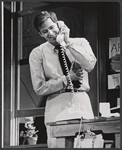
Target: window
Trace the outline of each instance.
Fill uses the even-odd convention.
[[[21,84],[25,82],[23,82],[21,74],[22,70],[25,66],[27,66],[25,74],[26,72],[27,74],[27,69],[29,65],[24,65],[20,64],[23,62],[21,58],[22,58],[22,17],[21,17],[17,15],[17,11],[21,10],[22,8],[22,2],[2,2],[2,18],[3,22],[2,25],[2,29],[4,29],[2,33],[2,36],[4,40],[2,42],[2,89],[2,146],[3,148],[11,146],[16,147],[26,147],[26,145],[22,146],[20,144],[19,136],[21,120],[25,117],[30,116],[38,116],[37,118],[43,119],[44,113],[44,107],[41,108],[37,107],[31,109],[30,107],[26,108],[21,108],[21,104],[20,100],[22,96],[20,96],[22,91],[21,90],[21,86],[23,85],[25,89],[27,85]],[[46,143],[42,143],[41,145],[37,143],[36,147],[46,147]],[[44,98],[42,97],[41,96],[40,100]]]

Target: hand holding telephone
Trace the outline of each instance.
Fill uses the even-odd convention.
[[[63,42],[64,41],[67,45],[69,43],[69,39],[70,29],[65,25],[63,21],[58,21],[57,25],[59,26],[59,35],[57,35],[57,42],[61,44],[61,42]]]
[[[60,45],[64,40],[64,34],[61,33],[61,28],[65,25],[63,21],[58,21],[59,32],[59,36],[58,34],[56,40]]]

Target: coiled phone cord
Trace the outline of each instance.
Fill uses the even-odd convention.
[[[71,89],[71,93],[73,94],[73,99],[72,100],[73,104],[76,104],[76,101],[74,95],[74,90],[73,85],[70,74],[68,68],[68,67],[65,56],[64,51],[64,49],[62,45],[60,45],[60,48],[62,49],[60,49],[63,61],[65,68],[65,70],[67,74],[67,78],[69,85]]]

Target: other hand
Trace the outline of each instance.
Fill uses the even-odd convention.
[[[69,73],[72,81],[81,80],[82,80],[84,76],[83,73],[83,69],[81,69],[83,68],[79,69],[75,72],[71,70],[70,71]]]
[[[76,75],[80,81],[81,80],[82,80],[84,76],[83,73],[83,69],[81,68],[76,71]]]

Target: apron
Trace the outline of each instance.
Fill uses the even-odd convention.
[[[49,127],[46,123],[51,122],[55,122],[55,119],[56,117],[59,113],[67,108],[71,107],[72,102],[71,104],[72,94],[69,92],[65,92],[67,93],[62,93],[60,94],[58,93],[50,95],[47,100],[45,109],[45,124],[47,131],[47,140],[48,148],[56,148],[56,140],[55,138],[51,138],[50,135],[50,125]],[[82,109],[83,107],[85,111],[86,110],[89,114],[90,113],[92,118],[94,117],[90,101],[90,99],[87,93],[85,92],[76,92],[75,94],[77,102],[78,102]]]

